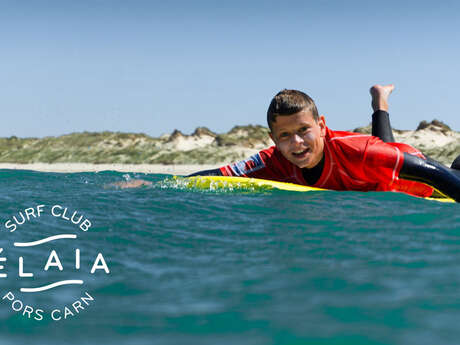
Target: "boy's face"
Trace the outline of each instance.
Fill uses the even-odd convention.
[[[310,110],[302,110],[301,112],[286,116],[277,116],[275,121],[272,125],[272,131],[269,135],[275,143],[277,147],[286,159],[300,168],[313,168],[321,161],[323,154],[324,147],[325,127],[325,118],[321,115],[316,123]]]

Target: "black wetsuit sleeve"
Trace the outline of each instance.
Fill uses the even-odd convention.
[[[430,159],[425,160],[413,155],[404,152],[404,162],[399,174],[400,178],[421,182],[425,183],[435,188],[442,193],[460,203],[460,171],[453,169],[449,169],[440,163]]]
[[[376,110],[372,115],[372,135],[378,137],[385,142],[396,142],[393,135],[391,126],[388,112],[380,110]]]
[[[199,176],[221,176],[223,175],[219,167],[218,169],[213,169],[200,171],[189,175],[186,177]]]

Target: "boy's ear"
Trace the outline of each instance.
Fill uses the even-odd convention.
[[[269,135],[270,137],[273,142],[275,143],[275,141],[272,133],[270,130]]]
[[[318,124],[320,126],[321,136],[323,136],[323,138],[326,134],[326,123],[324,115],[320,115],[319,117]]]

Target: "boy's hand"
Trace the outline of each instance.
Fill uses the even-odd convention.
[[[152,185],[152,182],[147,181],[139,179],[135,180],[133,180],[127,181],[117,182],[113,184],[115,186],[122,189],[129,188],[137,188],[143,186],[148,186]]]

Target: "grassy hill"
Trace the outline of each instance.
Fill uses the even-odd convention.
[[[110,163],[135,164],[211,164],[229,162],[245,158],[262,149],[273,145],[268,135],[268,129],[262,126],[250,126],[236,126],[226,133],[220,134],[215,133],[204,127],[199,127],[190,135],[185,135],[177,130],[170,134],[156,138],[140,133],[99,132],[95,133],[90,132],[74,133],[57,137],[33,138],[20,138],[14,137],[0,138],[0,163],[93,163],[97,164]],[[450,163],[460,152],[460,133],[453,131],[442,123],[433,121],[420,127],[415,131],[394,131],[396,140],[408,143],[418,148],[424,153],[446,164]],[[364,133],[370,132],[370,126],[356,129],[356,131]]]

